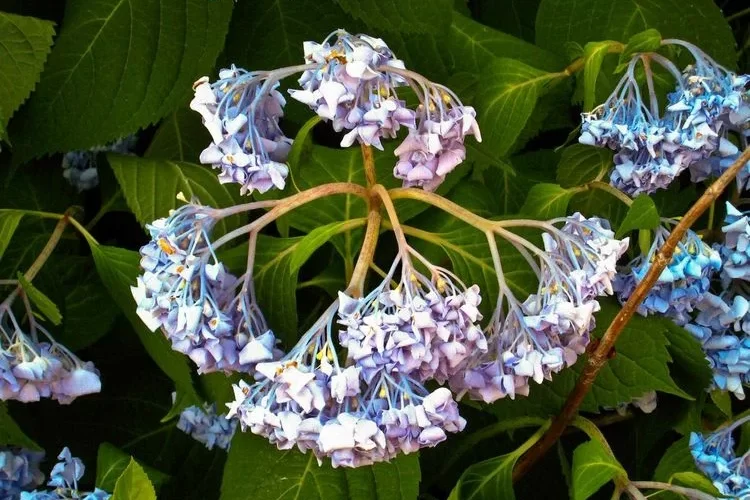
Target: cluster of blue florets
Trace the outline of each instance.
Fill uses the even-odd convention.
[[[96,487],[93,491],[85,491],[79,488],[79,483],[85,472],[85,466],[79,458],[73,456],[66,446],[57,457],[59,462],[55,464],[50,473],[50,478],[47,484],[51,489],[43,490],[21,491],[19,496],[9,498],[24,500],[109,500],[113,495]],[[34,472],[35,486],[39,484],[43,476],[38,470],[38,462],[35,462],[37,468]]]
[[[122,154],[132,154],[137,142],[137,137],[132,135],[113,142],[104,146],[97,146],[87,150],[81,150],[71,151],[65,154],[62,161],[63,175],[66,180],[79,192],[86,191],[95,188],[99,183],[99,177],[97,157],[100,153],[109,152],[114,152]]]
[[[691,433],[689,442],[690,450],[698,469],[708,477],[720,494],[729,498],[744,499],[750,497],[750,455],[746,453],[738,457],[735,450],[735,443],[732,433],[737,427],[748,420],[747,417],[734,422],[733,424],[707,435]]]

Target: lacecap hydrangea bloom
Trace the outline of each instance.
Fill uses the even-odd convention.
[[[171,212],[169,217],[157,220],[146,226],[151,235],[151,241],[140,249],[142,274],[137,279],[137,285],[131,288],[139,316],[152,331],[161,328],[175,350],[189,356],[198,367],[199,374],[221,371],[228,373],[236,371],[250,373],[255,363],[272,360],[280,353],[275,349],[276,339],[253,300],[244,276],[241,280],[227,272],[214,253],[210,238],[217,219],[216,210],[196,203],[188,203]]]
[[[309,106],[318,116],[331,123],[335,131],[347,131],[340,142],[343,148],[357,143],[382,149],[382,139],[394,139],[402,127],[408,130],[407,136],[394,153],[399,157],[393,172],[405,185],[434,190],[453,169],[466,158],[464,138],[473,134],[478,142],[481,138],[473,107],[464,105],[451,90],[405,68],[383,40],[365,35],[353,35],[338,29],[321,43],[309,42],[304,43],[304,65],[254,73],[234,66],[220,71],[218,81],[211,84],[206,76],[194,84],[195,95],[190,107],[200,113],[213,141],[201,154],[200,161],[221,170],[220,182],[235,182],[241,184],[241,193],[264,192],[272,188],[283,189],[289,169],[285,162],[293,142],[279,128],[286,100],[277,89],[281,79],[302,71],[299,89],[289,90],[291,97]],[[417,93],[419,105],[411,110],[397,92],[403,87]]]
[[[617,260],[628,248],[628,239],[616,240],[606,220],[595,218],[586,219],[577,213],[572,216],[550,222],[564,224],[559,229],[550,223],[548,231],[543,234],[544,250],[536,249],[542,264],[537,269],[539,281],[538,292],[520,303],[501,278],[498,304],[487,328],[487,351],[473,357],[464,370],[454,375],[449,382],[454,391],[489,403],[507,396],[528,395],[530,380],[540,383],[567,366],[571,366],[585,350],[595,324],[593,315],[600,307],[596,297],[612,294],[612,281],[615,277]]]
[[[30,491],[42,483],[44,479],[44,474],[40,472],[39,467],[45,453],[16,447],[1,447],[0,452],[0,500],[15,500],[19,498],[22,491]]]
[[[678,40],[664,40],[662,45],[676,45],[686,48],[696,61],[681,72],[669,60],[658,54],[634,54],[626,72],[606,102],[588,113],[583,113],[580,143],[609,148],[615,151],[614,161],[615,167],[611,175],[611,185],[633,196],[666,188],[676,177],[690,167],[693,181],[699,181],[731,164],[720,160],[735,158],[739,150],[726,136],[731,130],[743,134],[750,117],[750,108],[746,86],[750,79],[749,75],[737,75],[722,67],[694,45]],[[652,71],[646,60],[662,65],[677,81],[676,90],[669,95],[665,110],[660,107],[654,89]],[[643,62],[648,85],[649,98],[643,99],[635,71],[638,62]]]
[[[205,445],[207,449],[211,450],[215,446],[228,451],[237,426],[237,421],[227,419],[225,414],[217,414],[216,409],[214,404],[204,404],[202,408],[195,406],[191,406],[184,409],[181,413],[177,424],[177,428],[194,438],[197,441]]]
[[[93,491],[80,491],[79,482],[85,473],[85,466],[79,458],[73,456],[66,446],[57,457],[60,461],[55,464],[50,474],[50,479],[47,485],[52,489],[39,491],[22,492],[19,500],[108,500],[112,495],[96,487]]]
[[[97,146],[88,150],[83,150],[71,151],[65,154],[62,161],[63,175],[66,180],[75,188],[80,192],[92,189],[99,184],[99,178],[97,160],[97,154],[105,152],[115,152],[123,154],[132,154],[138,138],[134,135],[131,135],[104,146]]]
[[[748,421],[750,417],[745,417],[728,426],[706,435],[693,432],[690,436],[690,450],[698,469],[711,480],[714,486],[721,494],[730,498],[745,499],[750,497],[750,452],[737,456],[732,432],[739,426]]]
[[[60,343],[56,342],[46,329],[36,322],[31,311],[27,311],[27,318],[30,322],[27,329],[23,329],[21,321],[17,320],[11,308],[19,292],[13,292],[0,306],[0,400],[16,400],[22,402],[36,402],[43,398],[50,398],[62,404],[68,404],[80,396],[100,392],[101,384],[98,371],[91,362],[83,362],[73,353]]]

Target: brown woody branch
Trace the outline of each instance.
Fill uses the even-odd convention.
[[[658,253],[646,274],[608,327],[596,349],[591,353],[573,391],[569,395],[563,409],[553,422],[545,434],[519,461],[513,475],[514,482],[525,475],[534,465],[553,445],[560,437],[577,413],[584,398],[591,388],[599,372],[605,364],[619,336],[655,283],[663,270],[671,260],[674,250],[692,224],[701,216],[735,178],[738,173],[750,159],[750,148],[747,148],[738,158],[704,193],[688,211],[674,228]]]

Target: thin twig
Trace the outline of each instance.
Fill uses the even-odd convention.
[[[628,322],[633,316],[657,280],[663,270],[671,260],[675,248],[686,232],[720,195],[750,159],[750,148],[746,148],[738,158],[704,193],[688,211],[672,231],[662,247],[658,252],[648,271],[606,330],[597,347],[589,357],[575,387],[569,396],[562,411],[554,421],[547,432],[519,461],[514,471],[514,480],[517,480],[528,472],[533,466],[552,446],[560,437],[577,413],[581,403],[593,384],[599,372],[603,368],[616,341]]]
[[[651,481],[632,481],[630,484],[639,489],[645,489],[666,490],[683,495],[692,500],[715,500],[714,496],[695,489],[678,486],[667,483]]]

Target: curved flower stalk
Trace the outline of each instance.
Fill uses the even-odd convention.
[[[229,373],[234,371],[251,372],[256,362],[273,360],[276,341],[254,301],[253,294],[248,292],[248,279],[236,277],[227,272],[216,256],[211,241],[211,231],[222,215],[222,211],[191,202],[173,211],[168,218],[160,219],[147,226],[152,238],[151,242],[141,248],[141,266],[144,272],[137,280],[137,286],[131,288],[139,316],[152,331],[161,328],[174,349],[187,355],[197,364],[199,373],[222,371]]]
[[[218,81],[211,84],[206,76],[194,83],[195,96],[189,107],[201,114],[204,124],[211,134],[213,142],[201,154],[200,161],[221,170],[219,181],[240,183],[242,194],[284,188],[289,169],[285,163],[293,141],[284,135],[279,125],[285,103],[284,97],[276,90],[281,79],[302,72],[299,82],[301,89],[289,90],[291,97],[309,106],[320,117],[331,122],[335,131],[349,131],[342,137],[341,146],[348,147],[356,143],[383,149],[381,138],[394,139],[402,126],[410,131],[395,153],[399,158],[393,174],[404,181],[404,185],[434,190],[455,167],[465,159],[464,137],[473,134],[478,142],[481,138],[473,108],[464,105],[451,90],[407,69],[382,40],[362,34],[353,35],[338,29],[320,43],[304,42],[304,65],[276,69],[271,71],[248,71],[234,66],[220,71]],[[408,108],[396,89],[409,86],[420,102],[415,111]]]
[[[36,322],[28,300],[23,296],[28,327],[25,329],[22,322],[17,319],[11,308],[19,294],[13,293],[0,304],[0,400],[15,400],[23,402],[35,402],[45,398],[50,398],[62,404],[70,404],[76,397],[100,392],[101,384],[98,371],[91,362],[83,362],[73,353],[53,338],[45,328]]]
[[[44,479],[44,475],[39,469],[40,463],[44,457],[44,453],[15,447],[1,447],[0,452],[0,500],[12,500],[20,497],[22,491],[29,491],[40,485]]]
[[[358,301],[340,293],[339,323],[344,327],[339,334],[339,341],[348,351],[347,361],[361,367],[364,379],[369,383],[382,372],[398,372],[421,382],[433,379],[443,383],[463,370],[469,358],[487,350],[487,341],[478,323],[483,318],[478,309],[481,300],[480,291],[477,285],[466,287],[457,276],[445,269],[431,264],[414,250],[407,246],[404,255],[397,258],[384,281],[367,296]],[[413,265],[408,255],[416,255],[429,271],[429,277],[422,274]],[[400,263],[401,277],[397,284],[392,279]]]
[[[681,173],[690,167],[693,181],[703,180],[710,174],[720,174],[724,165],[738,154],[738,148],[726,138],[730,131],[738,131],[745,142],[744,130],[750,117],[750,107],[745,86],[750,80],[748,75],[737,75],[722,67],[694,45],[678,40],[663,40],[662,45],[676,45],[687,49],[696,61],[681,73],[671,61],[656,53],[635,54],[629,64],[626,72],[607,101],[590,112],[582,114],[581,143],[602,147],[608,147],[616,152],[614,159],[615,168],[611,176],[612,185],[631,195],[649,193],[665,188]],[[660,106],[654,88],[654,78],[650,63],[656,63],[668,71],[677,81],[676,90],[669,95],[665,106]],[[639,62],[643,65],[649,95],[645,103],[642,97],[640,83],[636,78],[636,69]]]
[[[57,457],[59,461],[53,468],[50,474],[50,480],[46,485],[52,487],[50,491],[45,490],[41,491],[21,492],[20,500],[108,500],[113,496],[106,491],[96,488],[92,492],[81,491],[78,484],[85,472],[85,466],[79,458],[73,456],[66,446]]]
[[[215,405],[205,403],[202,408],[195,406],[191,406],[184,409],[181,413],[177,424],[177,428],[194,438],[197,441],[205,445],[209,451],[215,446],[228,451],[237,426],[237,421],[227,419],[225,414],[217,414]],[[173,401],[175,396],[173,392]]]
[[[399,453],[413,452],[424,446],[433,446],[446,438],[446,432],[459,432],[466,423],[458,414],[457,406],[449,391],[443,388],[430,392],[417,380],[399,372],[382,370],[366,381],[362,375],[363,368],[355,364],[341,365],[336,351],[334,332],[339,305],[337,300],[280,361],[257,364],[256,382],[251,385],[242,382],[234,387],[236,401],[229,405],[229,416],[239,419],[242,429],[250,428],[253,433],[264,436],[281,450],[296,447],[303,452],[311,450],[319,460],[329,456],[333,466],[356,467],[390,459]]]
[[[736,455],[734,439],[732,433],[736,428],[750,420],[749,416],[736,421],[730,425],[707,435],[703,435],[693,432],[690,436],[690,450],[698,469],[709,478],[720,493],[731,498],[746,498],[750,493],[750,459],[750,451],[741,456]]]
[[[695,232],[689,230],[676,249],[671,261],[661,274],[656,284],[638,309],[639,314],[646,316],[654,314],[668,317],[679,325],[684,325],[690,321],[690,314],[709,290],[712,277],[721,269],[722,263],[719,253],[701,240]],[[629,263],[626,269],[617,276],[615,287],[620,302],[624,303],[649,269],[656,253],[668,236],[670,231],[666,226],[660,226],[655,230],[654,239],[647,255],[640,256]],[[676,224],[671,220],[665,220],[669,224]]]
[[[531,380],[540,383],[565,367],[574,364],[578,356],[584,352],[590,340],[589,335],[595,326],[593,314],[600,309],[596,297],[611,294],[616,261],[627,250],[628,240],[616,240],[606,221],[598,218],[587,219],[578,214],[572,216],[534,225],[547,229],[543,234],[544,250],[506,230],[501,234],[529,260],[539,279],[538,291],[522,302],[518,300],[505,281],[498,249],[493,234],[488,232],[488,241],[492,252],[499,284],[499,294],[496,308],[486,330],[488,335],[488,351],[472,359],[465,371],[454,376],[450,381],[454,391],[488,402],[508,396],[528,395]],[[554,225],[564,223],[561,229]],[[529,251],[538,259],[536,263]]]

